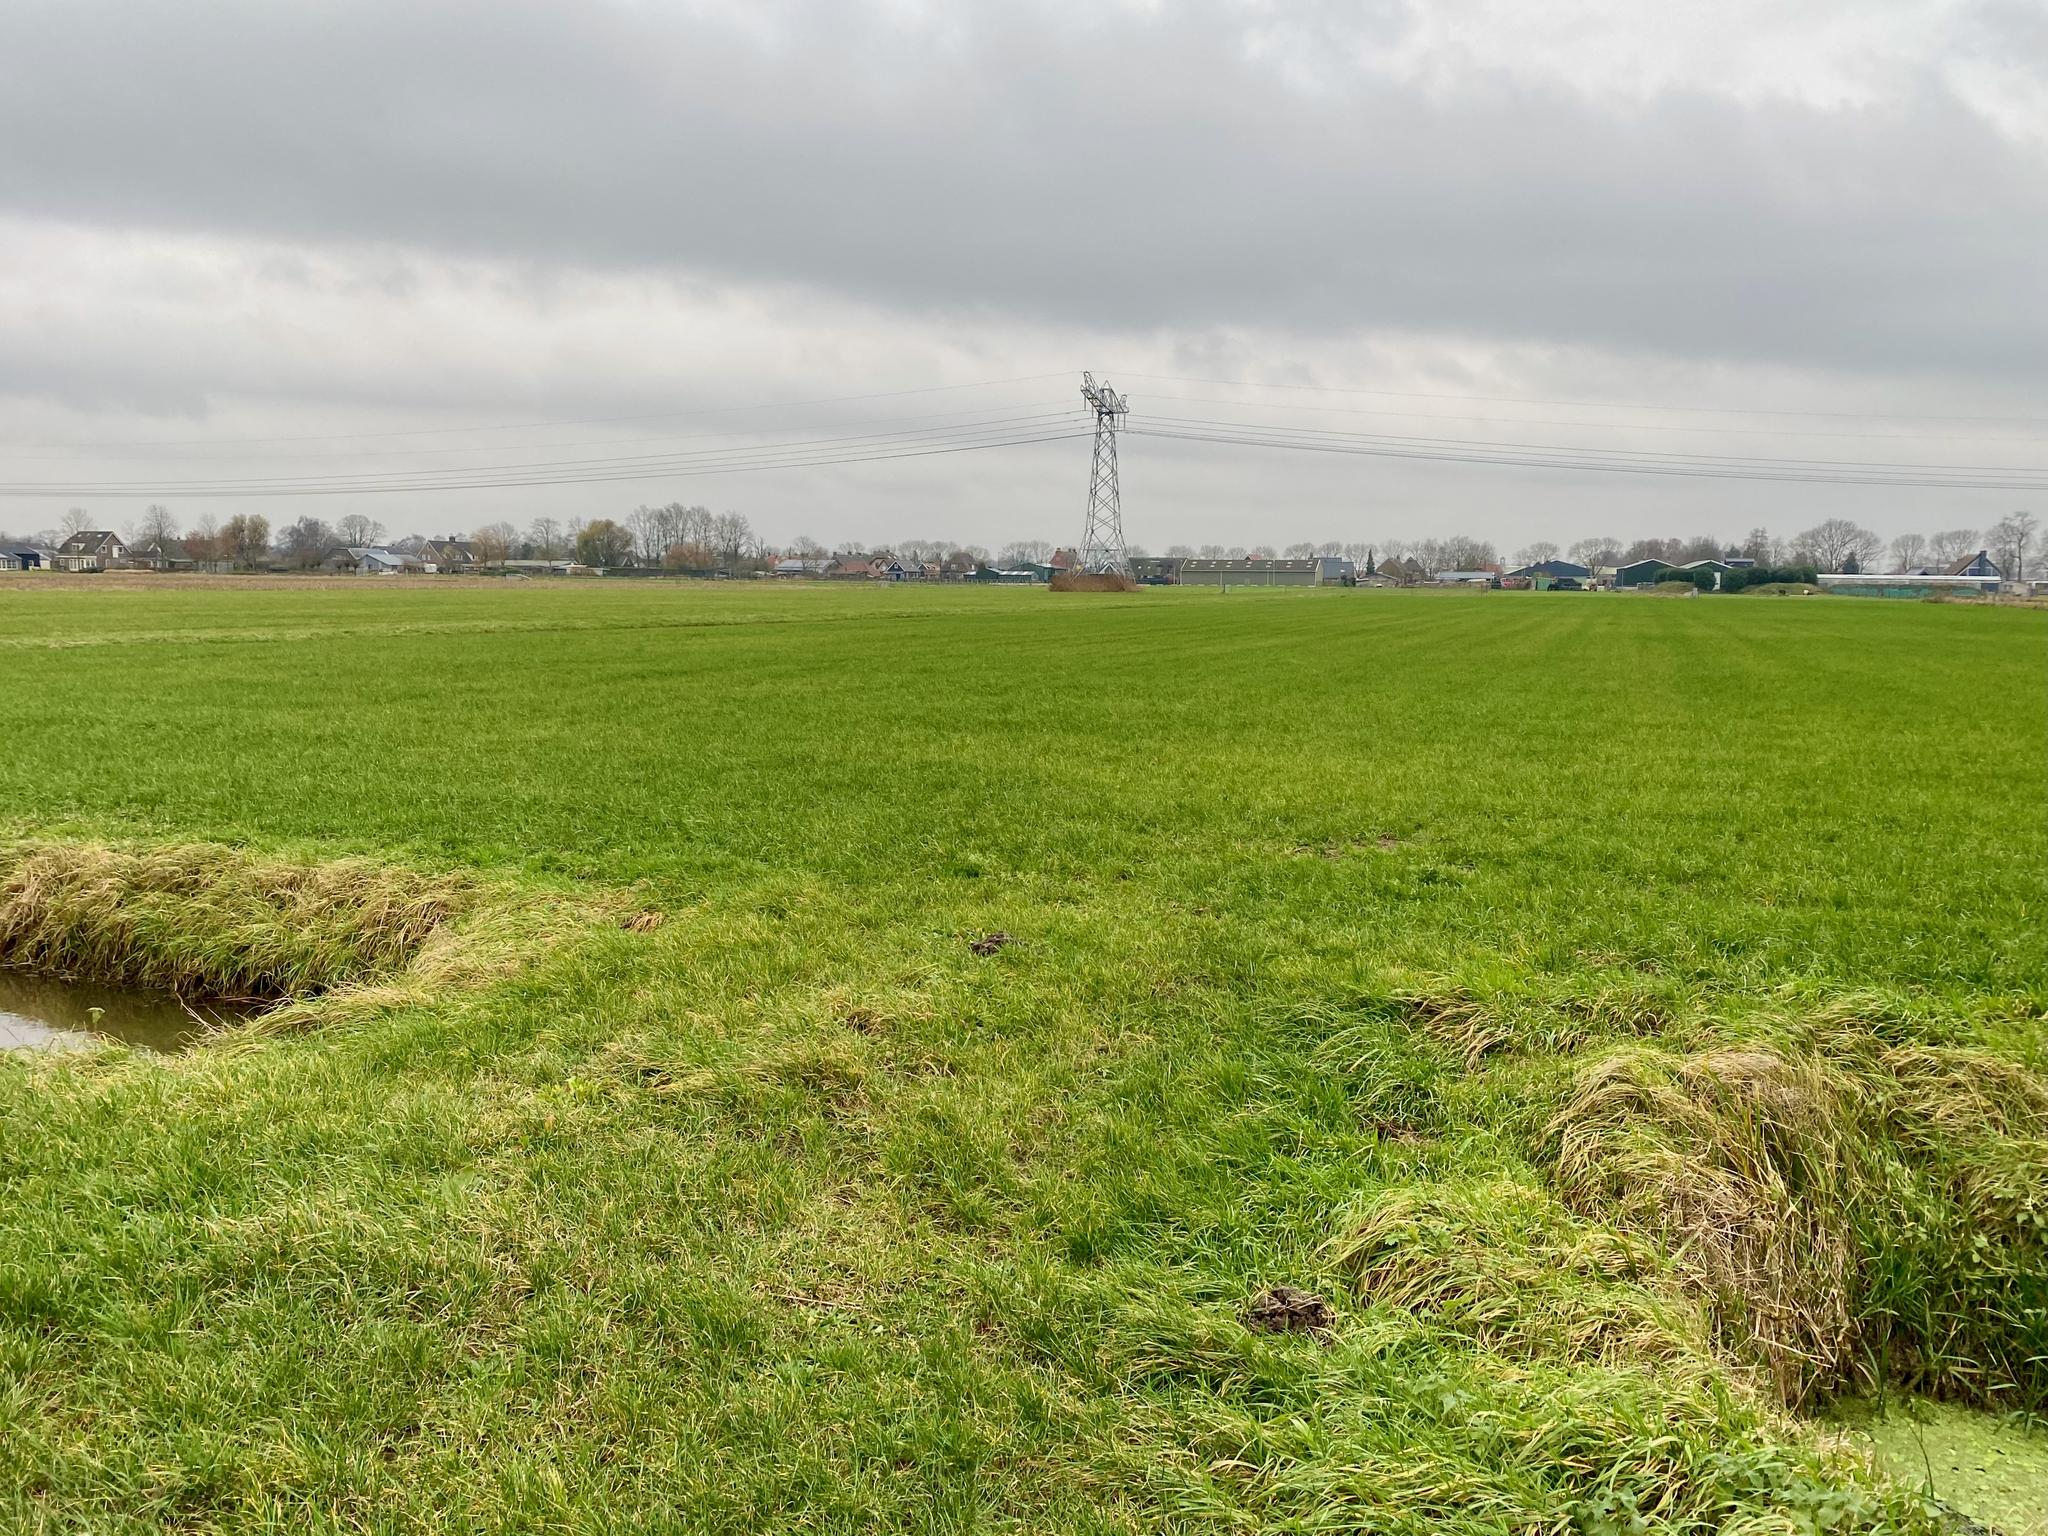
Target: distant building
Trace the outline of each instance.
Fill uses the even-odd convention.
[[[1661,572],[1672,568],[1669,562],[1660,558],[1652,558],[1622,564],[1615,568],[1612,584],[1618,589],[1654,584]]]
[[[779,578],[814,578],[823,576],[832,569],[834,561],[824,558],[807,558],[789,557],[777,561],[772,569],[772,575]]]
[[[1314,559],[1318,570],[1317,581],[1318,585],[1348,585],[1354,580],[1356,569],[1354,562],[1347,558],[1339,556],[1319,556]]]
[[[1435,573],[1435,581],[1441,585],[1474,586],[1489,586],[1497,577],[1495,572],[1483,569],[1442,571]]]
[[[1377,564],[1377,574],[1391,580],[1398,585],[1410,585],[1426,580],[1429,575],[1418,562],[1398,556],[1391,556]]]
[[[56,570],[71,572],[95,572],[114,568],[125,563],[129,552],[125,543],[112,531],[81,531],[70,536],[58,548],[54,562]]]
[[[1969,576],[2003,578],[2002,568],[1990,558],[1987,550],[1980,550],[1976,554],[1958,560],[1941,574],[1951,577]]]
[[[1136,557],[1131,560],[1132,574],[1135,580],[1144,585],[1165,585],[1178,584],[1181,579],[1181,568],[1184,562],[1183,557]]]
[[[130,546],[125,563],[136,568],[162,572],[192,570],[197,563],[179,539],[150,536]]]
[[[403,570],[406,563],[405,558],[385,547],[338,547],[320,562],[320,569],[332,572],[363,575],[394,574]]]
[[[1320,572],[1318,560],[1188,559],[1181,562],[1181,584],[1231,586],[1313,586],[1318,583]]]
[[[471,542],[451,538],[424,541],[418,557],[424,569],[430,572],[452,572],[471,571],[477,569],[480,563]]]
[[[1576,562],[1560,559],[1550,559],[1526,565],[1506,573],[1502,580],[1520,579],[1536,585],[1563,579],[1585,582],[1592,577],[1592,569]]]

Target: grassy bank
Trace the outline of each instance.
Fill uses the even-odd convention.
[[[186,1055],[0,1062],[0,1487],[13,1523],[304,1529],[1207,1529],[1915,1529],[1917,1505],[1798,1427],[1779,1405],[1918,1360],[1959,1304],[1982,1332],[1939,1335],[1947,1387],[1983,1395],[2025,1388],[2023,1334],[1987,1321],[1977,1236],[2025,1259],[2027,1207],[1992,1195],[2038,1159],[2038,1127],[1950,1091],[1932,1063],[1989,1062],[2030,1105],[2048,977],[2038,902],[2048,859],[2041,615],[1951,607],[1355,593],[1261,594],[550,588],[388,594],[342,585],[321,593],[9,592],[1,600],[0,835],[146,848],[207,841],[290,862],[359,858],[425,883],[486,881],[663,911],[652,932],[597,921],[538,934],[516,958],[300,1031]],[[1753,1178],[1744,1211],[1808,1210],[1837,1237],[1843,1366],[1783,1391],[1756,1339],[1811,1354],[1808,1334],[1750,1328],[1751,1293],[1701,1269],[1657,1170],[1705,1153]],[[1283,1283],[1330,1301],[1327,1332],[1246,1327],[1257,1294]],[[1787,1140],[1748,1082],[1807,1083],[1813,1138]],[[1766,1043],[1786,1072],[1731,1076],[1727,1051]],[[1875,1108],[1839,1079],[1868,1067],[1898,1086]],[[1862,1239],[1902,1209],[1920,1222],[1882,1253]],[[1832,1204],[1771,1204],[1834,1179]]]

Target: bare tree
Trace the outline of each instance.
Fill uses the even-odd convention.
[[[184,543],[187,554],[196,561],[212,562],[228,559],[228,552],[221,537],[217,521],[210,515],[203,515],[185,536]]]
[[[91,525],[91,516],[85,509],[74,507],[67,510],[57,526],[62,540],[89,529]]]
[[[711,520],[710,541],[722,559],[734,564],[751,555],[758,544],[749,520],[742,514],[729,512],[719,514]]]
[[[1618,539],[1603,536],[1578,539],[1569,549],[1568,558],[1595,571],[1602,567],[1618,564],[1622,547]]]
[[[1778,556],[1780,552],[1776,541],[1765,528],[1758,527],[1752,529],[1738,548],[1738,554],[1761,565],[1774,565],[1779,563]]]
[[[1832,518],[1801,533],[1795,541],[1800,549],[1811,556],[1818,570],[1825,572],[1841,572],[1850,568],[1865,570],[1878,560],[1883,544],[1876,534],[1846,519]]]
[[[1053,552],[1053,547],[1048,541],[1033,539],[1013,541],[1004,546],[1000,557],[1005,568],[1015,568],[1027,565],[1044,564],[1049,560]]]
[[[501,521],[485,525],[473,531],[470,536],[473,553],[480,564],[501,566],[510,555],[513,544],[517,536],[516,531],[509,523]]]
[[[355,548],[377,546],[385,535],[384,526],[365,514],[355,513],[343,516],[334,527],[339,543],[345,546]]]
[[[1290,559],[1306,559],[1314,557],[1317,552],[1316,545],[1312,542],[1302,541],[1285,546],[1284,557]]]
[[[1478,570],[1498,564],[1498,553],[1491,543],[1464,535],[1454,535],[1439,541],[1426,540],[1417,546],[1425,565],[1432,573],[1443,570]]]
[[[317,564],[331,552],[337,543],[337,537],[333,529],[321,519],[308,515],[301,518],[281,531],[278,540],[278,552],[289,564],[307,569]]]
[[[2025,579],[2025,568],[2038,520],[2030,512],[2018,511],[2010,514],[1987,532],[1985,547],[1999,566],[2004,579],[2017,582]]]
[[[1708,535],[1699,535],[1682,542],[1679,549],[1680,563],[1719,558],[1723,552],[1723,546],[1720,540]]]
[[[267,519],[257,513],[233,516],[222,526],[219,535],[223,556],[238,565],[252,566],[262,561],[269,552],[270,527]]]
[[[130,544],[145,546],[152,544],[167,544],[177,540],[180,532],[179,526],[166,507],[152,502],[129,527],[128,534]]]
[[[1924,536],[1916,533],[1898,535],[1890,543],[1890,553],[1891,567],[1894,572],[1908,572],[1925,564],[1927,559],[1927,541]]]
[[[1558,544],[1548,541],[1534,541],[1518,550],[1514,558],[1517,565],[1524,566],[1540,564],[1558,558],[1560,551]]]
[[[1954,529],[1935,533],[1929,538],[1927,546],[1928,563],[1938,568],[1945,569],[1980,548],[1978,532],[1968,529]]]
[[[635,552],[642,564],[655,564],[661,560],[670,541],[670,532],[661,510],[642,504],[626,516],[625,525],[631,536]]]
[[[527,541],[533,548],[538,558],[551,561],[558,557],[563,546],[563,530],[559,521],[547,516],[534,519],[527,532]]]

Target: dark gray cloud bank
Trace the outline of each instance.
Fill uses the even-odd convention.
[[[2016,465],[2048,454],[2048,11],[2034,4],[1682,5],[1414,5],[392,4],[13,3],[0,5],[0,417],[14,480],[127,476],[141,449],[62,454],[52,446],[168,441],[209,475],[342,446],[208,442],[686,410],[1099,367],[1364,389],[1844,412],[1835,420],[1583,411],[1549,440],[1677,450]],[[1669,483],[1134,444],[1133,515],[1153,541],[1479,530],[1501,539],[1858,517],[1886,530],[1989,522],[2009,509],[1993,493]],[[1058,445],[855,470],[386,500],[378,511],[400,525],[601,511],[670,494],[748,507],[771,531],[820,535],[1062,533],[1082,468]],[[1524,438],[1559,408],[1311,394],[1320,426]],[[1072,386],[1047,380],[921,407],[1065,399]],[[1217,390],[1161,380],[1132,390],[1144,403]],[[774,418],[795,428],[846,416],[813,410]],[[0,503],[0,527],[36,520]]]

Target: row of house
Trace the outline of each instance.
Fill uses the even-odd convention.
[[[179,540],[151,537],[131,544],[109,530],[84,530],[71,535],[53,548],[23,545],[0,548],[0,570],[45,570],[74,573],[91,573],[113,570],[176,571],[225,568],[218,562],[201,561],[190,555]]]
[[[153,536],[132,542],[109,530],[84,530],[71,535],[55,548],[20,546],[0,548],[0,570],[40,569],[68,573],[95,573],[111,571],[225,571],[230,563],[197,559],[180,540]],[[472,545],[465,540],[426,540],[416,554],[404,554],[381,546],[337,548],[317,563],[317,569],[355,574],[474,570],[482,566]],[[548,562],[505,562],[507,566]]]
[[[483,570],[486,566],[470,541],[449,538],[424,540],[413,553],[382,546],[337,546],[318,562],[316,568],[325,572],[358,575],[461,573]],[[562,561],[507,560],[491,564],[490,569],[543,571],[568,570],[572,562]]]
[[[885,581],[968,580],[1025,582],[1050,580],[1052,575],[1077,563],[1072,551],[1060,550],[1050,563],[1009,571],[991,568],[969,555],[957,551],[938,562],[901,557],[887,551],[822,557],[791,557],[778,560],[770,569],[770,576],[781,579],[876,580]]]

